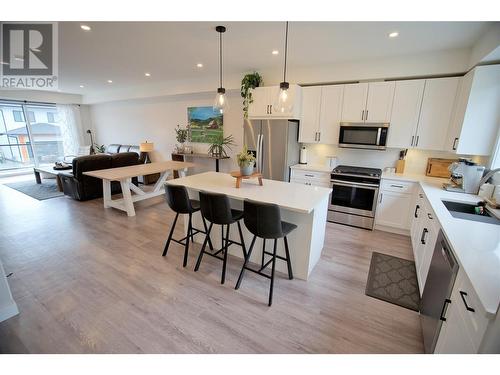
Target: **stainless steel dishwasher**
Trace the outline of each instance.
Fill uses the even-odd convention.
[[[440,231],[436,242],[422,296],[420,308],[421,325],[424,339],[424,347],[425,353],[433,353],[443,321],[447,321],[445,317],[448,304],[451,303],[450,298],[459,266],[442,231]]]

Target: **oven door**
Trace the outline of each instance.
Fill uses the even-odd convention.
[[[345,181],[332,179],[331,184],[332,192],[330,200],[329,209],[336,211],[371,217],[375,217],[375,210],[378,194],[379,186],[374,184],[353,182],[347,182]]]
[[[388,128],[388,124],[369,124],[347,123],[341,123],[339,135],[339,147],[354,148],[373,149],[382,150],[386,149],[386,143]]]

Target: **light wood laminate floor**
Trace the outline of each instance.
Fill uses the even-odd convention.
[[[325,247],[321,259],[307,282],[297,279],[290,281],[281,275],[276,279],[273,306],[267,306],[269,280],[247,272],[239,291],[233,290],[242,262],[236,257],[229,257],[226,284],[220,285],[221,262],[205,256],[199,272],[193,272],[198,245],[190,253],[188,268],[182,268],[183,248],[174,243],[164,259],[161,254],[173,216],[161,197],[137,203],[137,217],[128,217],[120,211],[103,209],[101,199],[81,203],[64,197],[38,201],[0,184],[0,257],[7,273],[14,272],[8,280],[21,314],[0,324],[0,352],[5,353],[422,353],[423,347],[418,313],[366,296],[364,291],[372,250],[412,260],[409,237],[375,231],[369,231],[328,223]],[[182,235],[182,221],[178,222],[177,236]]]

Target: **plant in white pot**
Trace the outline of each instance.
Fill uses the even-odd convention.
[[[245,176],[247,176],[252,175],[254,167],[255,161],[255,157],[252,153],[248,151],[247,146],[245,145],[240,153],[236,155],[237,159],[237,162],[240,168],[240,173]]]

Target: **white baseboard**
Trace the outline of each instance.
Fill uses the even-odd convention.
[[[410,235],[410,231],[406,229],[395,228],[393,227],[383,225],[379,225],[375,224],[374,229],[377,230],[393,233],[398,234],[404,235],[409,237]]]
[[[8,305],[1,308],[0,309],[0,322],[4,321],[20,313],[19,312],[17,305],[14,301]]]

